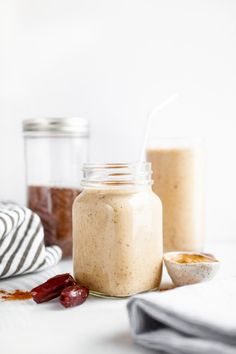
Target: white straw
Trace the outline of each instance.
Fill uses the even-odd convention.
[[[152,120],[154,116],[154,114],[159,112],[165,107],[175,100],[179,95],[178,93],[174,93],[165,100],[160,104],[159,105],[154,107],[148,114],[147,117],[147,121],[144,138],[143,144],[140,157],[140,163],[144,161],[145,160],[146,150],[148,140],[152,123]]]

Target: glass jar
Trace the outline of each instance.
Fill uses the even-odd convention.
[[[72,205],[75,198],[82,191],[80,186],[82,171],[82,164],[88,161],[88,146],[89,128],[87,119],[73,117],[75,118],[54,118],[36,119],[24,120],[23,127],[25,146],[26,171],[27,183],[27,193],[28,207],[37,213],[40,217],[44,227],[46,245],[59,245],[62,249],[64,258],[72,255]]]
[[[83,192],[75,199],[73,207],[73,252],[74,274],[75,278],[78,282],[87,286],[93,294],[97,295],[117,297],[124,297],[158,288],[161,280],[163,247],[162,232],[162,208],[160,199],[152,192],[151,163],[122,164],[85,164],[83,168],[83,177],[82,182]]]
[[[150,141],[147,151],[147,159],[152,163],[154,184],[153,189],[156,194],[160,197],[163,207],[163,221],[164,251],[201,251],[203,248],[203,244],[205,229],[205,201],[204,192],[205,188],[204,183],[204,149],[202,139],[194,138],[161,138]]]

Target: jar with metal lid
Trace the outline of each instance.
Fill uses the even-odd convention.
[[[75,198],[81,191],[80,183],[81,179],[82,164],[88,161],[88,148],[89,128],[88,121],[83,118],[72,117],[74,118],[54,118],[32,119],[23,121],[23,129],[25,144],[26,176],[27,178],[27,199],[28,207],[37,213],[40,217],[44,227],[46,245],[50,245],[54,244],[59,245],[62,249],[64,258],[72,255],[72,204]]]
[[[83,168],[84,176],[82,180],[83,191],[75,200],[73,206],[73,252],[74,274],[76,280],[89,288],[91,293],[104,296],[123,297],[146,291],[157,289],[161,281],[163,244],[162,233],[162,208],[160,199],[152,192],[151,163],[116,164],[85,164]]]

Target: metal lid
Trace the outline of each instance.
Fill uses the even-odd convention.
[[[89,136],[89,124],[87,119],[79,117],[65,117],[61,118],[48,118],[32,119],[28,119],[23,121],[23,131],[25,135],[30,135],[35,133],[37,134],[46,133],[46,134],[50,133],[58,135],[73,135],[86,137]]]

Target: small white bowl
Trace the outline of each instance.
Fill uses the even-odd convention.
[[[164,262],[166,266],[168,272],[173,282],[176,286],[180,286],[193,284],[202,282],[210,280],[214,277],[218,270],[220,266],[220,262],[212,255],[204,253],[192,252],[183,252],[168,252],[164,254]],[[181,255],[183,255],[182,259],[183,258],[189,255],[187,263],[181,261]],[[199,259],[199,261],[191,262],[191,258],[196,255]],[[201,259],[203,256],[206,260]]]

